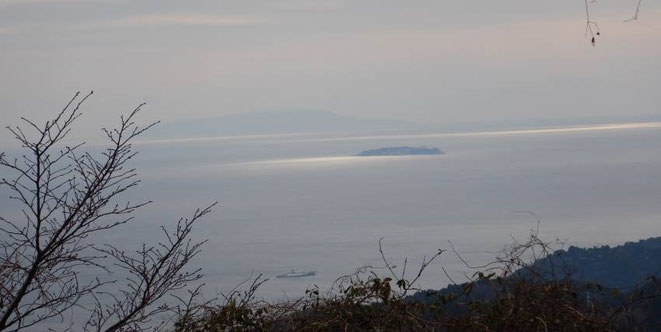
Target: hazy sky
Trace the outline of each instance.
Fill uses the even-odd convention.
[[[453,1],[333,0],[139,1],[105,0],[0,0],[0,125],[14,124],[21,115],[39,120],[53,114],[78,90],[95,90],[95,95],[85,107],[84,127],[94,130],[143,101],[149,102],[142,118],[167,120],[279,109],[322,109],[353,116],[404,119],[423,122],[481,121],[583,117],[661,115],[661,1],[644,1],[638,22],[623,23],[633,12],[636,0],[599,0],[592,7],[593,19],[599,23],[603,34],[594,49],[584,35],[585,19],[584,0],[498,0]]]

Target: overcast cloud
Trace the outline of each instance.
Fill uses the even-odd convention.
[[[400,119],[429,123],[507,121],[564,118],[593,118],[653,116],[660,114],[658,92],[661,88],[661,2],[644,0],[639,22],[622,22],[633,13],[635,1],[598,0],[593,7],[593,19],[599,22],[603,33],[594,49],[584,35],[585,14],[582,0],[431,1],[355,0],[244,1],[0,0],[0,125],[16,124],[20,116],[43,120],[55,112],[78,90],[95,90],[95,94],[85,108],[84,129],[92,132],[144,100],[148,103],[142,118],[171,120],[280,109],[323,109],[350,116]]]

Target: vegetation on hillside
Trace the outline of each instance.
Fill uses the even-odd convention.
[[[180,316],[177,331],[451,331],[637,331],[660,330],[661,324],[656,314],[661,308],[661,288],[648,261],[660,261],[661,257],[650,252],[658,247],[661,238],[651,239],[614,248],[604,247],[585,249],[553,250],[534,233],[527,242],[514,244],[492,263],[483,266],[481,272],[476,272],[473,280],[460,284],[454,284],[442,290],[417,290],[413,285],[426,268],[442,251],[423,263],[410,282],[405,279],[405,271],[397,271],[383,256],[388,276],[382,276],[369,269],[359,269],[356,274],[340,279],[330,291],[322,292],[318,289],[308,290],[304,298],[288,303],[270,303],[255,300],[255,291],[264,280],[257,277],[245,293],[234,292],[221,304],[207,304],[188,315]],[[627,278],[635,286],[627,288],[606,287],[599,282],[613,284]],[[640,267],[623,273],[619,267],[640,264],[639,255],[643,260]],[[574,275],[599,277],[593,280],[575,279]],[[600,270],[590,270],[612,264]]]
[[[643,283],[651,276],[658,276],[661,271],[661,236],[633,242],[628,242],[623,245],[614,247],[606,246],[587,248],[570,247],[566,250],[557,250],[553,255],[535,262],[536,266],[542,269],[548,269],[553,265],[563,265],[567,268],[567,272],[571,274],[571,278],[575,280],[598,283],[603,286],[612,288],[625,289],[634,288]]]

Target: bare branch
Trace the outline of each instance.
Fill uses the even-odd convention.
[[[21,221],[0,217],[0,331],[17,331],[57,317],[62,319],[65,312],[79,308],[80,301],[85,298],[93,299],[104,311],[94,311],[91,315],[113,325],[106,329],[113,332],[129,325],[137,329],[156,313],[164,312],[165,308],[152,306],[162,297],[200,278],[200,269],[186,270],[186,265],[198,253],[204,241],[194,242],[189,239],[193,223],[208,213],[215,204],[195,212],[192,218],[179,220],[174,230],[169,231],[163,228],[167,240],[155,246],[144,245],[136,259],[111,245],[99,253],[88,240],[90,235],[108,230],[133,220],[132,213],[151,202],[119,202],[121,195],[139,184],[136,171],[127,164],[137,155],[132,149],[132,140],[159,122],[142,127],[137,126],[134,119],[144,105],[140,104],[121,120],[117,128],[103,131],[111,144],[98,153],[79,151],[84,143],[60,147],[81,114],[80,108],[93,92],[82,96],[78,91],[52,119],[41,125],[28,119],[22,119],[29,130],[25,132],[21,127],[7,128],[27,153],[12,159],[0,152],[0,167],[12,173],[13,177],[0,179],[0,186],[5,186],[23,214]],[[95,269],[109,270],[104,255],[110,256],[133,277],[123,290],[112,297],[114,305],[102,304],[103,286],[116,281],[81,278],[81,270]]]

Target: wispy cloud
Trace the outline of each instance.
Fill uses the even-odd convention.
[[[305,1],[280,1],[268,3],[269,7],[274,9],[297,13],[320,13],[335,12],[348,9],[352,6],[352,1],[342,0],[329,1],[325,0],[307,0]]]
[[[0,0],[0,8],[8,6],[28,5],[37,4],[53,4],[61,3],[84,2],[88,2],[92,0]],[[100,1],[102,0],[95,0]]]
[[[153,15],[137,16],[119,19],[103,23],[101,24],[105,26],[127,27],[146,26],[162,26],[167,25],[190,26],[249,26],[265,24],[268,20],[262,17],[246,16],[226,16],[204,15],[172,15],[166,14],[164,15]]]
[[[194,15],[164,14],[162,15],[152,15],[132,16],[128,17],[103,20],[71,23],[64,22],[55,27],[38,22],[25,23],[12,26],[0,27],[0,35],[14,33],[24,31],[26,26],[30,26],[32,30],[37,29],[61,29],[69,31],[77,31],[93,29],[104,29],[154,27],[162,27],[166,26],[177,27],[195,26],[202,27],[244,27],[261,25],[270,22],[267,18],[259,16],[207,15]],[[62,0],[65,1],[78,1],[76,0]]]

